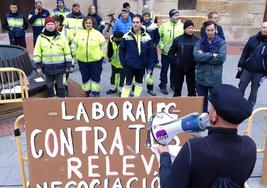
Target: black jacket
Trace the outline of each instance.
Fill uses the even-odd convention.
[[[161,188],[208,188],[213,184],[218,177],[225,177],[230,179],[241,187],[244,187],[244,183],[248,179],[252,172],[256,161],[256,144],[250,137],[237,135],[237,129],[210,128],[208,136],[201,138],[192,139],[185,144],[180,151],[173,164],[171,165],[170,153],[165,152],[160,155],[160,169],[159,174],[160,176]]]
[[[266,57],[267,49],[263,46],[267,46],[267,37],[263,37],[261,34],[261,32],[259,32],[259,33],[251,37],[250,37],[243,50],[242,54],[238,63],[238,67],[246,69],[250,71],[250,72],[261,73],[266,73],[267,70],[264,70],[263,62],[264,63],[263,59],[265,54]],[[267,62],[267,61],[265,62],[266,64]]]
[[[184,33],[184,34],[180,36],[175,38],[169,51],[168,54],[176,64],[177,66],[178,67],[186,71],[186,70],[195,69],[195,62],[193,54],[194,46],[198,39],[196,36],[192,35],[188,35]]]

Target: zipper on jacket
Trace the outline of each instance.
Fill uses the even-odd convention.
[[[173,35],[172,42],[174,39],[174,35],[175,25],[173,25]]]
[[[89,61],[88,58],[89,60],[88,55],[88,46],[89,34],[90,30],[88,30],[87,38],[86,47],[86,58],[88,63]]]
[[[138,43],[138,40],[137,42],[138,38],[138,34],[136,39],[136,37],[135,37],[133,33],[132,32],[132,36],[134,39],[136,44],[137,50],[137,54],[139,54]],[[140,56],[141,55],[139,55],[139,56]]]
[[[263,59],[262,62],[264,71],[266,71],[265,62],[264,58],[261,59]],[[261,53],[262,57],[265,50],[265,46],[264,45]]]

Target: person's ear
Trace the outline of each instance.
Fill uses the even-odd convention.
[[[211,124],[215,125],[217,121],[218,117],[217,113],[214,109],[211,113],[211,119],[210,120]]]

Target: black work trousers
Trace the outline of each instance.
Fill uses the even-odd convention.
[[[186,82],[187,86],[188,96],[196,96],[195,79],[195,71],[194,69],[184,70],[185,69],[178,67],[175,63],[175,86],[174,97],[179,96],[181,96],[182,89],[184,81],[185,76],[186,78]]]

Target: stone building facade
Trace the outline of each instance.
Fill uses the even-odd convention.
[[[265,11],[266,0],[194,0],[196,3],[194,10],[181,10],[178,6],[180,0],[97,0],[98,8],[99,15],[103,17],[107,22],[108,20],[107,14],[114,13],[118,14],[120,11],[124,2],[127,1],[131,4],[131,10],[136,13],[141,13],[142,7],[145,1],[153,9],[156,14],[163,15],[168,15],[168,11],[173,8],[178,8],[181,15],[207,15],[208,12],[213,11],[218,11],[220,19],[219,23],[223,28],[225,32],[226,38],[229,41],[238,42],[242,42],[246,41],[249,37],[259,31],[260,26],[263,20],[264,11]],[[87,9],[89,5],[93,3],[93,0],[65,0],[67,6],[71,8],[72,4],[75,2],[79,2],[83,13],[87,15]],[[44,5],[47,9],[52,10],[55,6],[57,0],[44,0]],[[0,0],[5,1],[7,0]]]

